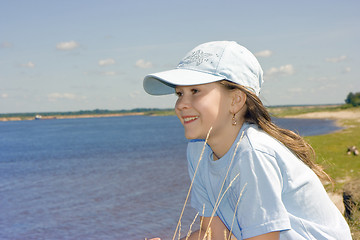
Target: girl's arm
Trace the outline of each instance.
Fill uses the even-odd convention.
[[[211,238],[208,238],[209,234],[209,232],[205,239],[220,240],[225,240],[229,239],[229,236],[230,232],[220,219],[219,217],[213,217],[210,227],[211,231],[210,236],[211,234]],[[210,221],[210,217],[201,217],[201,221],[203,222],[200,230],[193,232],[188,239],[189,240],[194,240],[203,239],[208,226]],[[246,239],[249,240],[279,240],[280,236],[279,233],[281,232],[275,231],[277,232],[273,232]],[[185,236],[182,240],[186,240]],[[199,236],[200,233],[200,238]]]
[[[278,231],[274,232],[272,232],[261,235],[254,237],[246,239],[247,240],[279,240],[280,238],[280,234],[279,236],[280,232]]]
[[[208,238],[209,234],[209,232],[205,239],[220,240],[227,240],[230,232],[223,223],[220,219],[220,218],[216,216],[212,219],[210,227],[211,231],[210,236],[211,234],[211,238]],[[202,240],[206,231],[210,221],[210,217],[201,217],[202,224],[201,229],[191,233],[190,237],[188,238],[185,237],[180,240],[183,240],[187,239],[190,240]],[[273,232],[246,239],[249,240],[279,240],[280,235],[278,231],[274,232]],[[153,238],[155,239],[149,239],[152,240],[160,240],[157,238]]]
[[[229,231],[220,219],[219,217],[215,216],[211,221],[210,227],[209,224],[211,218],[209,217],[201,217],[202,224],[200,230],[193,232],[188,239],[189,240],[194,240],[203,239],[205,233],[208,229],[208,225],[210,230],[208,232],[207,236],[211,235],[211,238],[204,238],[207,239],[216,239],[214,240],[221,239],[221,240],[225,239],[227,240],[229,235]],[[185,236],[182,240],[183,240],[187,239],[186,238]]]
[[[211,238],[206,237],[205,239],[208,240],[206,239],[218,240],[216,239],[222,240],[226,239],[227,240],[229,235],[229,231],[220,219],[218,216],[214,217],[213,218],[210,225],[211,233],[210,232]],[[207,231],[208,227],[211,217],[200,217],[200,220],[202,223],[199,230],[192,232],[190,236],[188,237],[189,238],[185,237],[180,240],[186,240],[184,239],[191,240],[202,240],[204,237],[206,231]],[[160,240],[160,238],[151,238],[153,239],[148,239],[151,240]],[[206,235],[209,236],[209,233]]]

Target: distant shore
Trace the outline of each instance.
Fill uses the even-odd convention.
[[[99,109],[82,111],[70,112],[59,112],[27,113],[18,113],[0,114],[0,121],[15,121],[38,120],[63,119],[82,118],[87,118],[110,117],[135,116],[143,115],[150,116],[154,116],[173,115],[174,113],[173,109],[162,109],[152,108],[148,109],[142,108],[143,109],[121,110],[103,110]]]
[[[306,113],[294,115],[286,116],[283,117],[288,118],[293,118],[302,119],[300,118],[307,119],[329,119],[334,120],[336,125],[339,126],[344,127],[344,125],[343,121],[346,120],[353,120],[359,122],[360,122],[360,108],[353,108],[351,109],[342,110],[334,111],[323,111]]]
[[[42,117],[38,119],[40,120],[61,119],[65,119],[84,118],[89,118],[108,117],[115,117],[128,116],[132,116],[145,115],[145,112],[139,112],[135,113],[124,113],[104,114],[91,114],[71,115],[54,115],[40,116]],[[0,117],[0,121],[12,121],[31,120],[35,120],[35,116],[29,116],[27,117]]]
[[[174,109],[141,109],[141,111],[137,109],[125,111],[126,112],[120,111],[96,110],[90,111],[68,112],[44,113],[38,113],[0,114],[0,121],[11,121],[32,120],[39,119],[43,120],[56,119],[91,118],[106,117],[139,116],[141,115],[154,116],[175,115]],[[336,120],[347,119],[360,119],[360,108],[341,109],[341,105],[311,105],[307,106],[290,106],[272,107],[268,107],[269,112],[275,117],[284,118],[302,118],[325,119],[332,119]]]

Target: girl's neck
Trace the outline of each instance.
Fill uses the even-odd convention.
[[[211,136],[211,133],[208,142],[208,143],[211,148],[213,152],[213,156],[214,160],[217,160],[223,157],[230,149],[236,139],[241,128],[244,122],[245,121],[240,121],[242,122],[238,122],[236,126],[231,126],[232,128],[228,131],[224,132],[220,135]]]

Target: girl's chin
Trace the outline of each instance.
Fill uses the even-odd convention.
[[[191,134],[186,134],[185,132],[185,138],[189,140],[200,139],[204,139],[207,137],[203,137]]]
[[[191,137],[185,136],[185,138],[189,140],[199,139],[201,138]]]

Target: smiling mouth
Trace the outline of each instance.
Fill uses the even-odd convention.
[[[192,122],[198,119],[200,117],[194,116],[189,117],[191,116],[186,116],[188,117],[183,117],[184,123],[185,124],[191,123]]]

